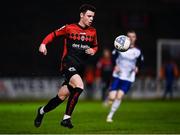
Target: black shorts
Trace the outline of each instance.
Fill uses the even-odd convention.
[[[62,63],[62,74],[65,78],[65,81],[68,82],[69,82],[70,78],[74,75],[77,74],[81,76],[82,79],[83,75],[83,69],[82,71],[83,67],[81,65],[81,67],[78,65],[73,63],[73,62],[66,61]]]

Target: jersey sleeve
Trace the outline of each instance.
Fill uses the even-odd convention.
[[[66,29],[67,25],[64,26],[48,34],[43,40],[42,44],[48,45],[47,44],[52,42],[55,38],[61,36],[66,35]]]
[[[136,66],[140,69],[141,69],[144,63],[144,57],[142,53],[140,53],[140,55],[137,60]]]
[[[112,51],[112,62],[114,67],[116,63],[116,60],[119,55],[118,51],[115,49]]]

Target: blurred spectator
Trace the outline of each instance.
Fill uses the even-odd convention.
[[[93,97],[94,89],[93,85],[94,85],[95,76],[95,72],[93,66],[89,65],[86,67],[86,68],[84,76],[86,91],[87,93],[86,94],[88,99],[92,99]]]
[[[2,97],[7,94],[8,94],[8,91],[3,81],[1,79],[0,81],[0,97]]]
[[[111,76],[113,68],[113,66],[111,58],[111,52],[110,50],[106,48],[105,50],[104,48],[102,55],[97,64],[96,69],[96,77],[97,77],[96,81],[98,81],[102,83],[102,90],[101,97],[102,101],[105,101],[107,96],[107,92],[109,91],[107,91],[111,80]]]
[[[167,98],[168,95],[168,93],[171,99],[173,98],[173,87],[174,81],[178,76],[178,68],[176,64],[173,60],[169,59],[171,60],[169,60],[165,63],[161,69],[160,75],[161,79],[165,79],[165,90],[163,95],[163,99]]]

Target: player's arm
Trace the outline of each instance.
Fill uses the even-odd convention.
[[[87,54],[91,55],[91,56],[95,55],[95,54],[97,50],[96,48],[88,48],[90,49],[86,49],[85,52]]]
[[[42,54],[47,55],[47,50],[46,45],[47,45],[53,41],[56,37],[62,36],[66,34],[66,26],[64,26],[59,29],[52,32],[45,37],[42,42],[39,48],[39,52],[44,53]]]
[[[114,68],[113,71],[114,72],[118,73],[117,74],[121,72],[121,70],[117,63],[117,59],[119,55],[119,53],[115,48],[112,52],[112,63]]]
[[[117,73],[117,74],[121,73],[121,69],[117,64],[116,66],[115,64],[114,69],[113,71]]]
[[[117,50],[115,48],[112,52],[112,62],[114,67],[116,64],[116,60],[119,54]]]
[[[138,57],[137,61],[135,69],[134,69],[137,74],[142,67],[144,62],[144,56],[142,54]]]
[[[96,53],[98,49],[97,36],[96,31],[95,34],[93,42],[93,47],[85,50],[85,54],[86,53],[93,56],[94,54],[95,56],[95,52]]]

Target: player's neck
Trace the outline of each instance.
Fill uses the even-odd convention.
[[[134,48],[136,46],[133,44],[131,44],[130,48]]]
[[[88,27],[81,21],[79,21],[78,25],[83,28],[84,28]]]

